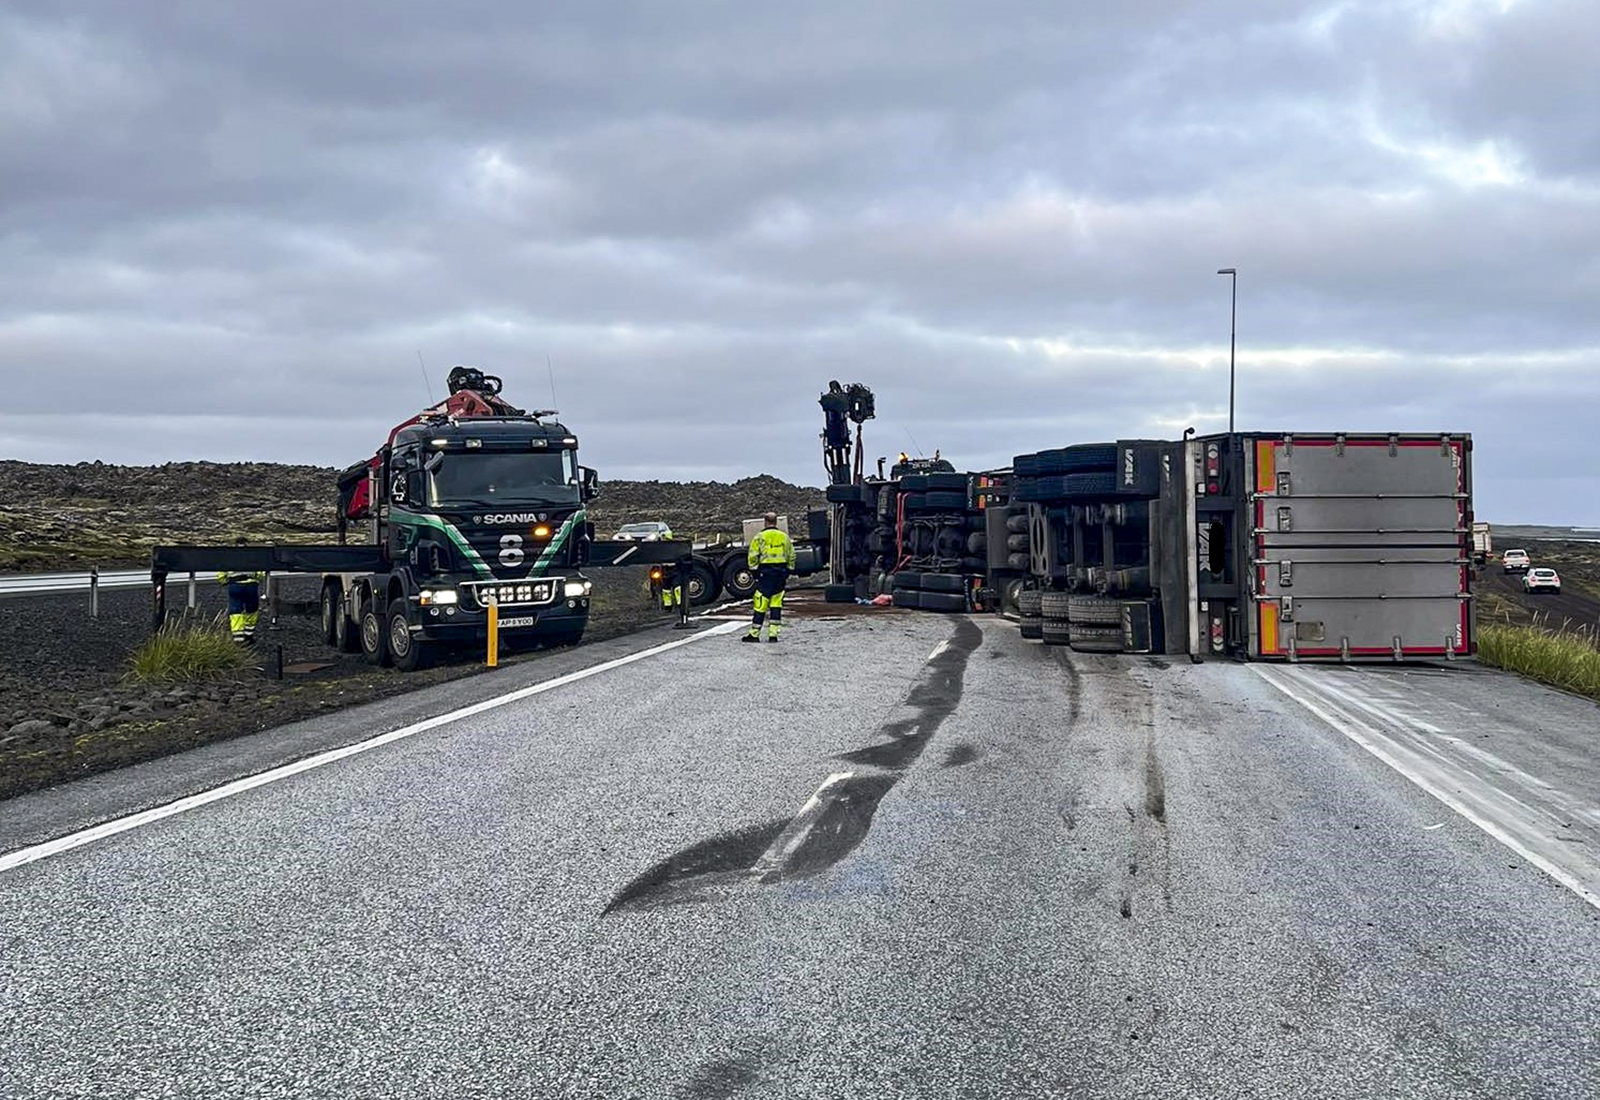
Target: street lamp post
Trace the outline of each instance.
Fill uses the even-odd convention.
[[[1231,267],[1217,270],[1217,274],[1230,276],[1231,285],[1230,336],[1230,382],[1229,405],[1229,431],[1230,435],[1234,432],[1235,420],[1234,416],[1235,402],[1235,358],[1236,336],[1237,294],[1237,270]]]

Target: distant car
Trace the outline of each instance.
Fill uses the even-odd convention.
[[[1503,573],[1526,572],[1530,566],[1529,556],[1525,550],[1519,549],[1507,549],[1502,556],[1502,563]]]
[[[612,537],[617,541],[656,541],[669,540],[673,538],[672,530],[665,522],[657,521],[624,524]]]
[[[1530,593],[1543,591],[1558,594],[1561,590],[1561,581],[1559,576],[1553,568],[1529,568],[1523,576],[1522,584],[1525,592]]]

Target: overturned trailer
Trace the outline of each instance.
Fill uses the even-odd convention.
[[[1168,441],[1138,440],[1079,445],[1017,456],[1011,469],[987,476],[1004,487],[988,516],[988,580],[1018,617],[1025,636],[1089,651],[1161,653],[1292,661],[1446,659],[1475,652],[1471,586],[1471,439],[1467,434],[1235,433]]]

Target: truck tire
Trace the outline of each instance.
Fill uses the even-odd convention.
[[[975,556],[981,556],[986,553],[988,544],[987,535],[981,531],[976,531],[969,534],[966,541],[968,552]]]
[[[1099,626],[1106,625],[1121,626],[1121,600],[1103,596],[1069,595],[1067,599],[1067,620],[1074,624],[1088,626]]]
[[[1009,534],[1027,534],[1029,527],[1029,516],[1024,512],[1020,514],[1008,516],[1005,523],[1006,529]]]
[[[411,634],[407,603],[404,599],[396,599],[390,603],[386,621],[386,644],[392,665],[403,672],[413,672],[428,667],[433,657],[433,646]]]
[[[1085,472],[1066,475],[1063,479],[1062,497],[1100,496],[1113,495],[1116,490],[1116,475],[1112,472]]]
[[[1018,606],[1018,596],[1023,589],[1023,583],[1019,578],[1005,582],[1001,590],[1001,610],[1020,614]]]
[[[925,501],[927,494],[923,492],[905,492],[902,496],[904,510],[908,513],[924,511]]]
[[[1042,640],[1042,620],[1036,616],[1024,616],[1019,619],[1019,632],[1024,639],[1031,640]]]
[[[1026,552],[1030,546],[1030,539],[1028,534],[1024,533],[1008,535],[1006,543],[1008,551],[1021,552]]]
[[[754,571],[749,568],[746,561],[734,557],[723,566],[721,579],[724,590],[732,597],[739,600],[748,599],[755,592],[756,578]]]
[[[958,575],[938,573],[926,573],[921,575],[921,581],[920,588],[926,592],[953,593],[962,593],[965,588],[964,578]]]
[[[825,491],[825,499],[830,503],[841,503],[852,504],[861,502],[861,491],[859,486],[852,484],[847,485],[829,485]]]
[[[1041,593],[1041,614],[1044,619],[1057,621],[1065,625],[1069,620],[1069,606],[1071,598],[1067,593],[1054,591]]]
[[[1095,626],[1085,626],[1073,623],[1070,627],[1070,644],[1073,649],[1085,652],[1112,653],[1121,653],[1124,647],[1121,627]]]
[[[928,488],[928,479],[926,474],[911,474],[903,477],[900,482],[901,491],[907,493],[922,493]]]
[[[1023,589],[1017,595],[1017,604],[1020,616],[1025,619],[1039,617],[1042,612],[1042,593],[1037,589]]]
[[[966,603],[964,595],[957,593],[934,591],[923,591],[919,596],[919,604],[922,609],[933,611],[948,612],[961,612],[966,610]]]
[[[920,600],[922,595],[918,590],[901,588],[894,590],[892,599],[894,607],[903,608],[917,608],[921,606]]]
[[[1071,642],[1070,628],[1067,622],[1045,618],[1040,620],[1040,639],[1047,645],[1065,646]]]
[[[926,476],[928,490],[953,490],[964,498],[967,487],[967,476],[959,473],[931,473]]]
[[[361,646],[359,626],[352,620],[341,595],[338,614],[335,626],[335,635],[334,646],[339,652],[350,654],[361,652]]]
[[[901,571],[893,574],[892,579],[892,587],[896,590],[913,590],[922,588],[923,577],[922,573]]]
[[[342,593],[339,583],[331,581],[323,585],[320,601],[321,627],[325,643],[331,646],[338,646],[340,637],[339,618],[343,616]]]
[[[1058,464],[1060,473],[1068,474],[1089,471],[1106,470],[1115,471],[1117,461],[1117,445],[1112,443],[1074,445],[1063,449]]]
[[[853,603],[856,597],[855,584],[829,584],[824,587],[824,600],[828,603]]]
[[[1027,572],[1030,568],[1031,560],[1029,554],[1017,552],[1009,554],[1006,560],[1007,568]]]
[[[359,641],[363,655],[367,662],[377,667],[388,667],[391,662],[388,645],[387,632],[388,628],[384,618],[377,610],[373,599],[369,596],[362,601],[359,617]]]
[[[1014,475],[1019,478],[1036,476],[1039,472],[1037,452],[1014,456],[1012,468]]]
[[[707,562],[696,559],[691,564],[687,595],[691,606],[706,606],[715,601],[721,590],[721,584],[713,567]]]

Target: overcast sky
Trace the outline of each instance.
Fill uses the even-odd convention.
[[[520,405],[556,404],[602,477],[732,479],[760,472],[821,484],[818,395],[830,378],[868,383],[879,399],[870,452],[940,449],[962,469],[1006,465],[1014,453],[1076,442],[1227,427],[1229,266],[1238,274],[1238,421],[1241,429],[1474,432],[1478,514],[1493,521],[1600,524],[1600,5],[1591,0],[1134,0],[612,3],[605,0],[46,4],[7,0],[0,21],[0,456],[51,462],[257,459],[344,465],[368,455],[388,427],[428,402],[458,362],[499,373]]]

